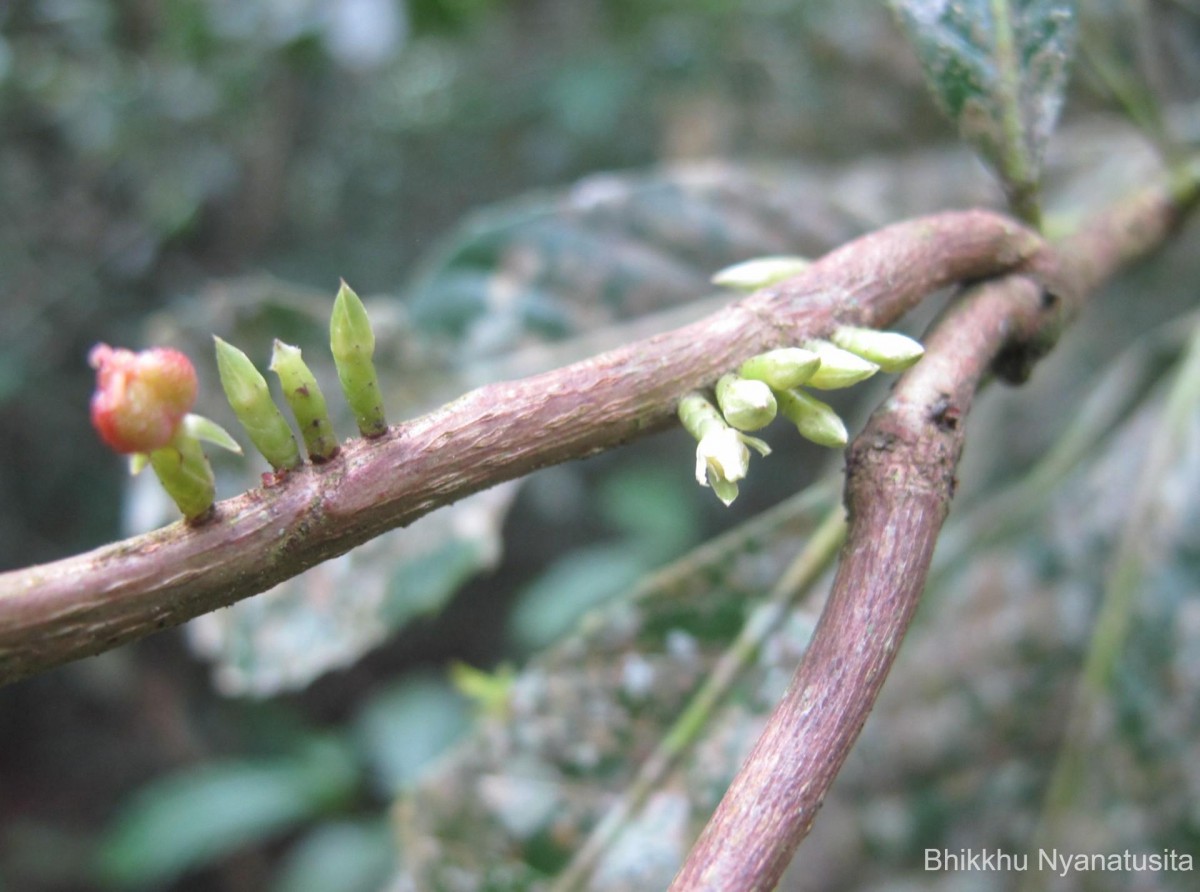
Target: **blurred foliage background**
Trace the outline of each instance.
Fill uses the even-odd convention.
[[[237,428],[215,395],[210,335],[220,333],[264,365],[272,335],[302,344],[321,375],[322,333],[339,275],[365,296],[377,324],[394,420],[488,380],[546,367],[672,323],[712,303],[707,277],[721,265],[767,252],[819,253],[858,233],[911,214],[1002,200],[925,93],[916,59],[883,4],[586,0],[177,0],[14,0],[0,7],[0,400],[0,569],[49,560],[110,541],[171,516],[100,444],[87,423],[91,344],[185,346],[207,383],[203,411]],[[0,890],[532,888],[561,867],[753,612],[837,486],[783,501],[838,470],[837,459],[772,430],[773,455],[728,512],[691,480],[691,443],[676,433],[494,490],[203,622],[0,691]],[[926,608],[879,708],[799,860],[793,888],[925,888],[923,846],[1029,848],[1064,739],[1097,767],[1073,798],[1067,836],[1085,850],[1196,849],[1200,838],[1197,714],[1197,410],[1186,402],[1185,340],[1200,279],[1195,225],[1163,255],[1114,286],[1023,390],[990,393],[973,420],[960,499]],[[1199,135],[1200,27],[1193,4],[1086,2],[1065,130],[1050,144],[1050,221],[1063,226],[1148,176]],[[820,604],[799,608],[760,655],[692,761],[670,778],[600,870],[597,889],[663,886],[796,661]],[[1154,572],[1141,575],[1114,691],[1082,737],[1063,722],[1121,541],[1153,536]],[[1169,426],[1182,444],[1148,472],[1137,446]],[[852,429],[884,392],[881,385],[840,398]],[[254,484],[260,467],[222,464],[222,496]],[[1128,531],[1122,510],[1141,492],[1156,525]],[[719,556],[693,548],[721,533],[735,538]]]

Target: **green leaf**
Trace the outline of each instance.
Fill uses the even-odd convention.
[[[1032,222],[1037,222],[1037,185],[1042,154],[1059,116],[1076,34],[1074,3],[1066,0],[893,0],[901,21],[916,50],[932,93],[963,136],[1000,175],[1016,212]]]
[[[288,854],[281,870],[271,888],[273,892],[327,892],[334,889],[344,892],[375,892],[382,887],[392,866],[394,849],[391,829],[384,820],[360,823],[342,822],[323,824],[301,839]]]
[[[399,683],[373,698],[364,708],[355,721],[355,737],[386,792],[394,795],[412,785],[427,764],[442,753],[468,726],[469,712],[465,698],[444,681],[417,677]]]
[[[553,562],[520,596],[512,618],[513,634],[524,647],[537,648],[549,644],[571,629],[583,614],[627,589],[646,568],[644,560],[638,553],[623,543],[578,549]]]
[[[583,594],[602,597],[605,603],[516,675],[504,708],[487,715],[470,738],[420,778],[398,805],[399,820],[405,831],[397,888],[447,888],[456,876],[470,876],[476,889],[545,889],[547,875],[557,873],[636,773],[639,764],[675,726],[691,698],[748,623],[762,616],[760,601],[836,497],[832,485],[789,500],[621,591],[616,585],[622,559],[632,561],[626,545],[579,550],[555,563],[534,589],[539,614]],[[769,637],[722,705],[704,714],[713,741],[700,743],[681,763],[668,789],[660,789],[615,843],[599,870],[613,882],[603,888],[666,888],[699,827],[734,774],[790,676],[815,624],[815,609],[803,606],[786,620],[770,625]],[[573,609],[563,605],[554,633],[587,598]]]
[[[358,785],[357,772],[340,745],[327,741],[316,741],[296,756],[268,761],[231,761],[208,764],[175,774],[141,789],[123,809],[100,851],[99,872],[110,887],[135,888],[166,884],[181,875],[283,831],[347,799]]]

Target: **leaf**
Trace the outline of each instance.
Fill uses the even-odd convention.
[[[463,889],[543,889],[632,778],[640,763],[671,730],[690,698],[747,623],[757,617],[760,601],[835,497],[833,486],[790,500],[692,552],[588,615],[576,631],[540,655],[512,681],[504,711],[484,718],[473,734],[400,800],[397,810],[404,865],[389,888],[448,888],[456,876],[464,879]],[[722,708],[710,717],[709,734],[651,798],[599,865],[592,889],[666,888],[693,838],[760,730],[762,717],[774,706],[807,642],[816,619],[814,609],[805,606],[774,629]]]
[[[393,796],[409,787],[427,763],[444,752],[468,726],[468,709],[464,698],[445,682],[419,677],[409,677],[372,698],[354,721],[355,737],[385,792]]]
[[[1061,109],[1076,33],[1074,3],[1066,0],[892,0],[916,50],[931,91],[966,140],[995,168],[1020,213],[1019,201],[1034,199],[1043,152]]]
[[[342,746],[328,741],[314,741],[295,757],[265,761],[226,761],[183,771],[144,787],[126,804],[100,851],[100,872],[109,886],[129,889],[166,884],[181,875],[283,831],[347,799],[358,785],[357,773]]]
[[[520,645],[531,650],[544,647],[557,639],[576,624],[580,617],[591,608],[597,607],[628,588],[647,569],[639,555],[623,544],[579,548],[554,561],[520,596],[512,617],[513,634]]]
[[[391,831],[385,820],[379,820],[366,823],[336,822],[324,823],[299,840],[288,853],[271,888],[271,892],[327,892],[336,888],[340,892],[376,892],[387,877],[392,867],[394,849]]]
[[[214,681],[222,692],[232,695],[268,696],[280,690],[302,687],[322,673],[351,664],[415,618],[437,613],[464,582],[499,559],[500,549],[499,526],[516,487],[505,485],[472,496],[445,510],[424,517],[402,531],[378,537],[351,552],[230,608],[201,616],[187,625],[188,639],[194,650],[214,662]]]

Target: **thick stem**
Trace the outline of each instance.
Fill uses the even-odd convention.
[[[1041,239],[1004,216],[984,211],[948,212],[893,225],[842,246],[791,280],[763,289],[702,320],[546,374],[480,388],[422,418],[392,428],[379,439],[350,441],[336,460],[292,472],[280,484],[219,503],[213,520],[192,530],[179,524],[54,563],[0,574],[0,683],[114,647],[257,593],[380,534],[481,489],[549,465],[605,450],[670,424],[679,398],[694,388],[706,386],[753,354],[829,334],[839,324],[886,326],[933,291],[962,280],[991,276],[1028,260],[1040,249]]]
[[[852,445],[849,455],[846,494],[851,526],[834,585],[810,647],[791,685],[671,888],[672,890],[772,890],[812,823],[823,798],[865,722],[918,603],[938,533],[948,511],[962,439],[962,419],[993,355],[1008,338],[1010,317],[1017,305],[1038,314],[1041,290],[1027,277],[1013,277],[978,286],[944,318],[926,343],[926,358],[902,377],[891,396]]]
[[[1091,291],[1118,269],[1161,242],[1195,200],[1198,177],[1191,178],[1189,188],[1153,188],[1132,197],[1032,264],[1040,276],[1012,275],[972,288],[939,322],[928,340],[926,358],[907,372],[850,448],[846,489],[851,526],[832,591],[809,648],[789,688],[672,885],[671,892],[772,890],[778,883],[865,722],[914,613],[924,585],[936,539],[952,499],[965,419],[974,395],[993,363],[1011,354],[1040,355]]]

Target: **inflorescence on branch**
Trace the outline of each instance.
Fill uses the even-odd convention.
[[[775,886],[869,714],[914,612],[953,491],[966,414],[986,375],[1022,379],[1100,282],[1162,242],[1199,195],[1200,169],[1188,178],[1140,191],[1056,247],[994,211],[963,211],[918,218],[863,236],[811,264],[784,257],[790,278],[769,284],[702,320],[535,377],[481,387],[416,420],[386,426],[370,361],[373,343],[358,299],[339,293],[330,337],[343,387],[364,437],[338,445],[297,352],[277,342],[273,366],[306,436],[307,466],[250,359],[218,338],[217,353],[224,389],[254,444],[276,468],[260,488],[212,505],[205,459],[196,446],[194,491],[180,502],[187,521],[54,563],[0,574],[0,684],[138,639],[253,594],[457,499],[554,463],[579,459],[670,425],[677,414],[697,441],[697,475],[728,502],[753,448],[767,447],[744,434],[783,412],[809,437],[840,446],[847,434],[836,415],[805,433],[823,404],[798,386],[814,387],[823,364],[830,374],[859,363],[896,371],[920,357],[919,345],[878,332],[939,288],[971,282],[929,331],[923,360],[907,370],[848,451],[846,497],[850,526],[831,595],[796,677],[672,886],[672,890],[769,890]],[[105,440],[149,460],[170,490],[170,455],[185,463],[196,438],[223,439],[187,412],[195,393],[189,365],[169,353],[128,354],[103,347],[92,357],[104,385],[92,410]],[[160,414],[122,419],[121,401],[163,403]],[[138,391],[145,363],[154,400]]]
[[[1056,247],[1005,216],[987,211],[949,212],[902,222],[868,234],[807,265],[787,258],[792,277],[766,285],[705,319],[541,375],[483,386],[418,419],[386,426],[356,303],[340,293],[331,341],[363,438],[336,443],[298,357],[278,343],[273,363],[297,420],[313,429],[304,439],[312,462],[303,464],[262,391],[261,376],[239,350],[217,343],[224,386],[251,438],[278,471],[263,487],[215,504],[193,523],[181,523],[56,562],[0,574],[0,684],[108,649],[242,599],[474,492],[552,464],[587,456],[668,426],[678,414],[698,440],[697,472],[724,500],[735,494],[750,430],[777,410],[798,424],[821,415],[820,402],[798,386],[813,387],[822,364],[830,373],[857,363],[896,369],[913,361],[893,355],[913,348],[878,332],[938,289],[972,281],[926,337],[924,359],[907,371],[849,449],[846,493],[850,527],[832,594],[794,681],[671,889],[769,890],[775,886],[863,725],[915,610],[935,542],[952,497],[965,417],[978,386],[991,374],[1019,379],[1050,346],[1089,293],[1115,271],[1159,244],[1195,199],[1200,175],[1132,196]],[[806,435],[840,446],[846,435],[826,419]],[[174,423],[190,400],[171,395]],[[159,438],[129,451],[162,449]],[[802,353],[832,358],[813,364]]]
[[[713,386],[719,377],[760,353],[828,337],[843,326],[885,327],[934,291],[967,280],[986,278],[1028,263],[1041,251],[1041,238],[1001,214],[981,210],[945,213],[895,224],[857,239],[806,267],[799,275],[761,289],[696,322],[541,375],[483,386],[420,418],[387,428],[381,436],[345,441],[334,456],[325,440],[307,445],[315,461],[290,471],[272,485],[215,504],[212,516],[198,525],[177,524],[58,562],[0,574],[0,683],[103,651],[245,598],[466,495],[552,464],[590,455],[668,426],[686,394]],[[276,353],[275,367],[290,374],[291,357]]]
[[[768,892],[776,887],[866,721],[919,603],[938,536],[954,494],[956,470],[964,439],[964,421],[977,391],[990,375],[1022,380],[1034,362],[1049,349],[1092,291],[1121,268],[1160,245],[1196,201],[1200,190],[1200,172],[1194,169],[1189,188],[1149,188],[1116,205],[1074,235],[1047,249],[1023,268],[967,288],[935,324],[925,339],[926,356],[903,376],[849,448],[845,489],[849,528],[833,586],[810,645],[788,689],[671,886],[671,891]]]

